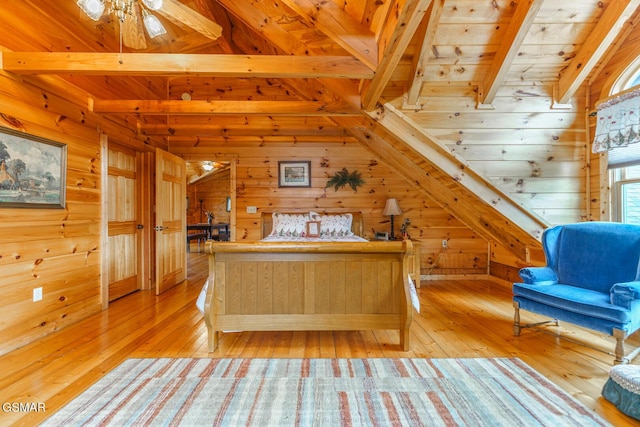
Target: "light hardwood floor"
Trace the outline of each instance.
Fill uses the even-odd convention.
[[[217,352],[209,354],[206,347],[206,329],[200,313],[195,307],[195,301],[207,274],[206,256],[193,250],[189,260],[189,281],[159,296],[147,291],[140,291],[112,303],[109,309],[32,344],[0,357],[0,400],[4,405],[16,402],[44,403],[45,412],[6,412],[5,405],[0,413],[0,425],[36,425],[126,359],[134,357],[292,357],[355,357],[518,357],[616,426],[640,425],[599,396],[612,362],[613,340],[572,326],[561,327],[562,338],[558,338],[554,328],[543,330],[525,330],[521,337],[513,337],[511,294],[509,285],[486,280],[456,280],[424,281],[419,293],[421,301],[421,314],[414,317],[411,334],[411,351],[401,352],[396,331],[315,332],[261,332],[224,334]],[[539,320],[525,312],[523,322]],[[594,349],[574,342],[589,342]]]

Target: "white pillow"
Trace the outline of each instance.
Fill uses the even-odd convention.
[[[272,213],[273,225],[271,236],[280,236],[293,237],[304,236],[306,232],[306,222],[310,220],[309,214],[290,214]]]
[[[312,220],[321,221],[321,226],[320,235],[324,237],[332,237],[351,236],[355,234],[351,230],[353,218],[352,213],[327,215],[321,215],[312,211],[309,215]]]

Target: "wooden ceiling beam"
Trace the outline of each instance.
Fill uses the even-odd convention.
[[[617,0],[608,2],[605,10],[592,31],[588,35],[579,51],[567,67],[560,74],[555,102],[559,104],[567,104],[592,71],[607,52],[609,47],[623,30],[626,23],[640,5],[640,0]]]
[[[310,116],[361,115],[361,112],[345,102],[335,102],[330,104],[316,101],[233,101],[229,100],[219,101],[192,100],[188,101],[180,100],[102,100],[90,99],[89,104],[89,110],[96,113],[115,114],[164,115],[251,115],[274,116]]]
[[[479,103],[484,104],[491,104],[503,82],[504,78],[511,68],[514,60],[517,56],[523,42],[528,33],[531,26],[544,0],[529,0],[527,1],[520,1],[517,5],[516,9],[489,69],[485,75],[483,81],[483,86],[480,90],[479,99]]]
[[[223,6],[243,24],[256,33],[256,37],[269,43],[273,51],[279,54],[297,56],[308,55],[310,48],[302,41],[294,37],[249,0],[217,0]],[[358,109],[361,105],[361,97],[358,84],[360,79],[346,79],[320,78],[320,79],[298,80],[289,80],[286,84],[294,88],[300,96],[330,102],[338,97],[345,100]]]
[[[182,76],[187,75],[204,76],[240,77],[303,78],[372,79],[374,73],[360,61],[350,56],[327,56],[251,55],[163,54],[131,53],[25,52],[5,52],[1,53],[2,69],[18,74],[58,74],[95,75],[146,76]]]
[[[378,39],[380,60],[374,78],[364,83],[361,93],[362,99],[362,105],[365,110],[370,111],[374,109],[384,89],[390,80],[400,60],[411,40],[413,35],[423,18],[432,0],[395,0],[390,9],[383,29]]]
[[[147,136],[200,137],[213,137],[234,138],[257,137],[291,137],[304,136],[331,137],[343,137],[347,134],[344,128],[332,125],[328,123],[318,123],[314,122],[307,125],[295,124],[280,124],[276,121],[272,126],[221,124],[141,124],[139,128],[139,134]]]
[[[417,33],[418,38],[416,47],[419,53],[414,56],[410,76],[414,76],[408,80],[404,98],[404,103],[407,108],[416,108],[422,86],[425,69],[429,60],[429,53],[432,48],[441,15],[444,8],[445,0],[435,0],[432,3],[428,12],[428,17],[422,21],[419,31]]]
[[[222,26],[198,13],[177,0],[164,0],[162,8],[158,9],[156,12],[173,22],[184,25],[193,29],[199,33],[213,40],[218,39],[222,34]]]
[[[375,34],[351,16],[332,1],[324,1],[320,7],[316,0],[281,0],[285,4],[318,29],[332,39],[340,46],[374,71],[378,64],[378,48],[375,38]]]
[[[209,136],[175,137],[171,136],[167,137],[169,145],[173,153],[192,153],[197,151],[214,147],[220,147],[221,144],[232,144],[238,146],[252,146],[261,145],[266,143],[281,146],[312,147],[317,148],[323,144],[342,144],[356,142],[350,133],[346,134],[329,137],[322,135],[270,136],[244,136],[240,137],[228,136],[219,136],[215,137]]]

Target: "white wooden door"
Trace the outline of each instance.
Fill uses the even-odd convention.
[[[108,270],[108,300],[112,301],[137,290],[141,288],[141,277],[139,273],[140,259],[140,234],[138,229],[139,219],[139,208],[137,155],[134,150],[110,144],[108,150]]]
[[[159,294],[185,280],[187,276],[186,231],[186,166],[184,160],[161,149],[156,149],[156,206],[155,225],[156,259],[156,293]]]

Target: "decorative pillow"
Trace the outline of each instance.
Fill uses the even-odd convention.
[[[306,222],[310,220],[309,214],[290,214],[272,213],[273,227],[270,236],[278,236],[295,237],[304,236],[306,232]]]
[[[343,214],[321,215],[312,211],[309,215],[312,220],[321,221],[321,226],[320,235],[323,237],[332,237],[353,236],[354,234],[351,230],[353,216],[351,213]]]

